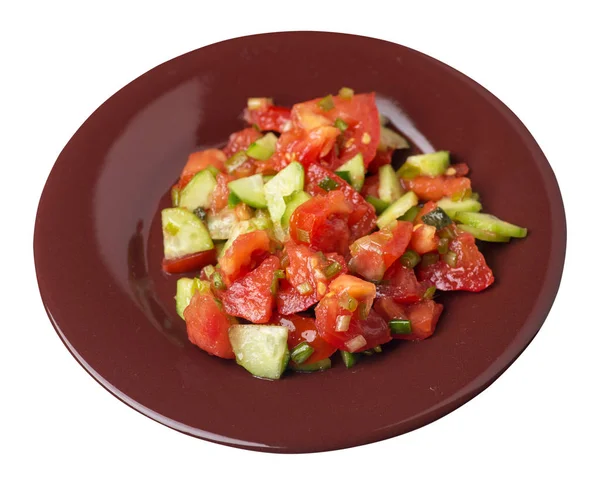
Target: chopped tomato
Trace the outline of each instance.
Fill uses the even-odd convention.
[[[415,225],[423,223],[422,218],[423,216],[437,208],[437,203],[433,201],[427,201],[419,211],[417,215],[414,220]]]
[[[350,250],[352,257],[349,262],[349,266],[353,272],[357,273],[369,280],[374,281],[380,281],[383,277],[385,272],[405,251],[411,239],[413,225],[409,222],[400,221],[393,227],[387,227],[372,234],[363,237],[357,240],[350,246]]]
[[[203,293],[195,293],[184,313],[188,337],[191,342],[210,354],[223,358],[230,359],[235,358],[228,335],[228,330],[232,324],[237,324],[236,320],[224,312],[216,299],[212,295]]]
[[[219,173],[216,178],[217,184],[212,194],[211,201],[211,210],[213,214],[215,214],[227,206],[228,202],[229,193],[229,189],[227,184],[234,178],[223,173]]]
[[[471,189],[471,184],[470,179],[465,177],[447,176],[430,177],[422,176],[418,176],[412,179],[401,179],[404,189],[411,190],[417,195],[419,199],[436,201],[442,198]]]
[[[288,328],[288,346],[290,350],[304,342],[308,343],[314,351],[311,355],[304,363],[307,364],[313,363],[330,357],[337,349],[321,338],[317,331],[314,318],[295,314],[287,316],[276,315],[273,321],[274,324],[278,324]]]
[[[377,174],[380,167],[385,165],[392,164],[392,157],[394,150],[389,148],[384,150],[377,150],[374,158],[368,166],[368,170],[370,173]]]
[[[336,139],[339,134],[339,130],[332,126],[322,126],[308,131],[296,128],[282,134],[279,138],[275,153],[271,160],[273,168],[279,171],[293,161],[298,161],[306,167],[317,161],[331,151],[334,145]]]
[[[398,260],[384,274],[382,283],[377,286],[377,294],[378,298],[383,296],[383,298],[388,297],[399,303],[411,303],[419,301],[427,288],[427,284],[421,283],[417,279],[413,269],[404,267]]]
[[[469,171],[469,166],[465,163],[458,163],[450,166],[449,169],[454,175],[458,177],[462,177],[468,175]]]
[[[374,307],[377,312],[388,321],[395,319],[411,320],[411,333],[407,334],[397,334],[393,335],[393,339],[418,340],[422,340],[431,336],[434,332],[441,313],[443,309],[443,306],[431,300],[425,300],[415,303],[407,305],[398,304],[391,298],[384,297],[377,300]]]
[[[244,112],[244,120],[250,124],[255,125],[262,131],[270,131],[283,132],[287,126],[291,123],[291,110],[285,107],[270,105],[266,105],[266,106],[256,109],[251,110],[247,109]]]
[[[332,193],[338,191],[344,194],[345,200],[353,207],[348,218],[348,225],[350,229],[350,242],[369,233],[375,227],[376,219],[375,211],[372,205],[367,202],[359,193],[341,178],[331,171],[324,167],[313,163],[308,169],[306,173],[306,190],[313,196],[327,194],[328,192],[318,185],[328,178],[337,184],[339,188],[328,193]],[[343,251],[336,251],[340,253],[345,253],[347,249]]]
[[[361,190],[361,195],[364,197],[371,196],[379,199],[379,175],[377,174],[375,175],[365,177],[365,181]]]
[[[225,282],[228,286],[237,279],[243,276],[255,267],[270,250],[270,241],[267,232],[263,230],[259,230],[239,235],[219,260],[220,268]]]
[[[339,166],[353,157],[358,153],[362,153],[366,168],[375,156],[380,137],[380,128],[379,115],[375,100],[375,93],[357,94],[348,99],[337,96],[332,97],[333,109],[325,110],[320,107],[321,98],[294,105],[292,109],[292,121],[294,125],[305,130],[310,130],[322,126],[331,126],[337,118],[343,120],[348,126],[342,135],[339,151],[330,161],[332,169]]]
[[[443,291],[460,290],[478,292],[490,286],[494,281],[494,277],[483,256],[476,246],[474,237],[468,233],[462,233],[449,242],[449,251],[456,253],[456,265],[452,267],[442,259],[437,262],[426,267],[419,267],[417,273],[419,280],[427,282],[438,289]]]
[[[249,127],[230,135],[228,142],[223,151],[227,157],[231,157],[234,154],[240,151],[244,151],[254,142],[264,135],[253,127]]]
[[[410,248],[419,254],[423,254],[437,250],[439,243],[439,238],[436,234],[436,228],[433,226],[425,224],[416,224],[412,233],[412,237],[410,241]]]
[[[216,252],[214,248],[209,250],[200,252],[172,259],[163,259],[162,264],[162,268],[165,272],[172,273],[180,273],[196,271],[207,265],[212,264],[216,262]]]
[[[295,242],[307,245],[316,250],[327,252],[337,252],[343,254],[347,252],[349,240],[348,217],[352,209],[351,205],[346,200],[342,192],[336,190],[323,195],[318,195],[299,206],[290,217],[290,236]]]
[[[274,295],[272,289],[274,273],[280,266],[280,262],[277,256],[271,255],[261,263],[258,267],[237,280],[223,294],[222,301],[225,311],[229,314],[244,318],[255,323],[267,323],[271,319],[273,307],[275,302]]]
[[[208,149],[201,151],[195,152],[189,155],[188,160],[183,169],[176,187],[181,190],[188,184],[195,174],[211,166],[213,166],[220,171],[225,171],[224,163],[227,158],[224,152],[218,149]]]

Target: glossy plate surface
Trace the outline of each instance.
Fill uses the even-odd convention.
[[[499,100],[469,78],[430,57],[398,45],[364,37],[318,32],[287,32],[244,37],[204,47],[156,67],[120,90],[91,115],[63,150],[48,179],[40,201],[35,230],[34,250],[39,287],[47,312],[61,339],[84,368],[113,394],[143,414],[187,434],[228,445],[271,452],[309,452],[342,448],[389,438],[420,427],[457,408],[487,387],[513,362],[539,330],[556,296],[563,267],[566,241],[566,225],[560,193],[549,163],[525,127]],[[469,162],[474,188],[481,194],[485,210],[530,229],[529,238],[508,244],[486,245],[484,252],[498,282],[481,294],[455,293],[440,298],[446,307],[434,337],[421,343],[393,343],[382,355],[364,359],[350,371],[337,359],[332,370],[316,374],[288,375],[277,383],[255,379],[233,362],[211,357],[187,342],[184,322],[176,315],[174,301],[176,277],[161,273],[162,244],[158,211],[168,203],[167,193],[191,151],[224,143],[230,133],[243,127],[240,114],[248,96],[268,96],[285,105],[330,93],[347,84],[357,91],[377,91],[381,108],[422,148],[450,149],[455,161]]]

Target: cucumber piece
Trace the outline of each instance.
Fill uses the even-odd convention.
[[[416,206],[418,203],[418,198],[414,192],[410,191],[403,195],[386,209],[378,218],[376,222],[378,227],[382,229],[402,216],[412,207]]]
[[[210,233],[210,237],[214,240],[227,240],[231,235],[233,228],[239,221],[234,209],[226,207],[216,214],[214,215],[208,214],[206,220],[207,227]]]
[[[221,250],[221,255],[223,255],[228,248],[232,245],[234,241],[239,235],[257,230],[255,225],[249,220],[245,220],[239,222],[233,226],[229,237]]]
[[[375,209],[377,215],[379,215],[385,211],[389,206],[390,204],[378,198],[368,195],[365,198],[366,201],[372,205]]]
[[[488,242],[509,242],[510,238],[508,237],[499,235],[493,232],[488,231],[479,229],[471,226],[462,224],[458,224],[457,228],[461,230],[472,234],[476,239]]]
[[[313,363],[308,363],[290,365],[290,369],[296,372],[309,372],[322,371],[331,368],[332,363],[330,358],[326,358]]]
[[[243,151],[238,151],[225,161],[225,166],[227,173],[231,173],[237,169],[246,162],[248,158],[247,154]]]
[[[276,146],[278,138],[272,133],[267,133],[266,135],[258,139],[250,145],[246,151],[246,154],[251,157],[262,161],[266,161],[272,156],[275,151]]]
[[[452,221],[445,211],[439,207],[436,207],[435,209],[422,216],[421,219],[425,224],[435,227],[436,230],[439,230],[451,224]]]
[[[264,187],[262,175],[257,174],[252,176],[237,179],[228,183],[228,187],[241,201],[254,208],[266,208],[267,206],[264,193]]]
[[[404,149],[410,147],[408,141],[402,136],[398,133],[389,128],[382,126],[380,129],[380,140],[378,148],[383,151],[389,149]]]
[[[352,353],[345,351],[342,350],[341,353],[342,359],[346,368],[350,369],[351,368],[357,363],[360,357],[360,353]]]
[[[462,223],[480,230],[488,231],[501,236],[507,237],[524,238],[527,234],[527,229],[502,220],[490,214],[467,212],[457,212],[455,216],[456,220]]]
[[[359,153],[342,165],[336,170],[341,171],[345,171],[349,172],[350,183],[355,190],[360,191],[364,183],[365,177],[365,167],[362,154]]]
[[[406,213],[400,217],[399,216],[399,220],[405,221],[414,222],[414,221],[420,210],[419,206],[412,206]]]
[[[172,259],[195,253],[212,249],[214,245],[209,233],[203,222],[194,214],[182,208],[168,208],[162,210],[161,215],[164,250],[164,257],[167,259]]]
[[[405,163],[399,170],[399,174],[401,177],[403,172],[412,169],[417,169],[420,175],[433,177],[443,175],[450,164],[450,156],[448,151],[440,151],[436,152],[419,155],[414,155],[407,158]]]
[[[186,209],[192,211],[199,207],[206,209],[210,208],[210,205],[212,194],[217,184],[216,178],[209,169],[205,169],[196,174],[185,187],[181,190],[179,200],[178,206]]]
[[[226,241],[216,241],[214,242],[216,254],[218,259],[222,256],[223,252],[223,249],[226,243]]]
[[[233,208],[242,202],[236,194],[232,192],[230,192],[228,196],[228,207]]]
[[[255,376],[274,380],[280,378],[288,363],[290,355],[287,342],[288,334],[288,328],[281,326],[247,324],[231,325],[229,332],[229,338],[238,364]]]
[[[298,191],[291,195],[290,199],[287,201],[285,211],[282,217],[281,221],[281,225],[285,228],[289,226],[289,221],[294,211],[302,204],[312,198],[307,192],[302,191]]]
[[[267,210],[257,210],[253,218],[251,219],[253,224],[257,230],[262,230],[269,231],[273,229],[273,223],[269,215]]]
[[[392,166],[390,165],[384,165],[379,168],[379,175],[380,181],[378,191],[379,198],[386,202],[391,203],[398,199],[403,193],[399,180]]]
[[[195,292],[204,293],[209,293],[211,290],[209,281],[204,281],[197,278],[184,278],[177,279],[177,286],[175,299],[176,303],[176,310],[179,316],[183,319],[185,319],[183,313],[189,304]]]
[[[349,171],[341,171],[337,170],[339,171],[335,171],[335,174],[345,181],[349,184],[350,184],[351,186],[352,182]]]
[[[264,190],[267,206],[273,222],[279,223],[285,211],[286,207],[285,197],[291,196],[294,192],[303,190],[304,186],[304,168],[299,162],[292,162],[264,185]]]
[[[171,190],[171,198],[172,206],[176,208],[179,204],[180,195],[180,191],[177,187],[173,186]]]
[[[470,198],[462,200],[457,201],[453,201],[450,197],[444,197],[437,202],[438,207],[442,208],[447,214],[450,218],[454,219],[457,212],[480,212],[482,209],[482,204],[478,201]]]
[[[263,183],[265,184],[269,181],[275,176],[273,175],[263,175]]]

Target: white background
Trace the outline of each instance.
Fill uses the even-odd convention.
[[[191,6],[164,1],[155,8],[151,2],[2,2],[0,9],[0,183],[3,266],[0,368],[1,375],[0,482],[180,482],[184,480],[247,483],[376,481],[429,482],[600,482],[597,460],[599,423],[598,292],[598,204],[600,120],[598,60],[600,37],[592,2],[499,2],[494,8],[491,3],[368,1],[331,6],[323,1],[281,2],[192,2]],[[209,43],[251,33],[294,29],[331,30],[374,36],[404,44],[438,58],[475,79],[504,101],[525,123],[546,154],[558,178],[566,206],[569,229],[567,261],[561,289],[553,309],[539,335],[514,365],[488,390],[449,416],[408,435],[363,447],[314,455],[272,455],[236,450],[187,437],[146,418],[112,397],[75,362],[52,329],[39,299],[32,257],[33,224],[39,196],[56,156],[88,115],[114,92],[156,64]]]

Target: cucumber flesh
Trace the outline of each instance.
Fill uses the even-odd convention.
[[[287,342],[288,334],[288,328],[281,326],[246,324],[232,325],[229,330],[229,338],[238,364],[255,376],[274,380],[279,378],[287,366],[290,355]]]
[[[378,218],[376,223],[379,228],[382,229],[402,216],[412,207],[416,206],[418,203],[418,198],[414,192],[410,191],[403,195],[386,209]]]
[[[390,204],[378,198],[368,195],[365,198],[366,201],[372,205],[375,209],[377,215],[379,215],[385,211],[389,206]]]
[[[392,166],[390,165],[384,165],[379,168],[379,183],[378,194],[380,199],[386,202],[391,203],[398,199],[403,193],[399,180]]]
[[[210,237],[214,240],[226,240],[230,238],[233,228],[238,222],[238,218],[235,212],[232,208],[226,207],[216,214],[214,215],[208,214],[206,220],[207,227],[210,233]]]
[[[267,133],[266,135],[260,138],[250,145],[246,151],[246,154],[251,157],[262,161],[266,161],[272,156],[275,151],[276,146],[278,138],[272,133]]]
[[[268,209],[273,222],[279,223],[286,209],[286,203],[285,198],[298,191],[302,191],[304,187],[304,168],[299,162],[292,162],[264,185],[264,191]]]
[[[457,228],[465,232],[472,234],[476,239],[489,242],[509,242],[510,238],[503,236],[484,230],[479,229],[468,225],[462,224],[458,224]]]
[[[184,320],[184,311],[189,304],[195,292],[204,293],[209,293],[211,289],[209,281],[204,281],[197,278],[184,278],[186,277],[178,279],[175,299],[176,303],[176,310],[179,316]]]
[[[237,179],[228,183],[228,187],[241,201],[254,208],[266,208],[267,206],[264,191],[263,177],[260,173],[252,176]]]
[[[326,358],[313,363],[294,364],[290,365],[290,369],[296,372],[307,372],[322,371],[331,368],[332,363],[330,358]]]
[[[527,229],[502,220],[490,214],[467,212],[457,212],[455,215],[456,220],[464,224],[475,228],[493,233],[500,236],[509,237],[522,238],[527,235]]]
[[[213,249],[214,245],[209,233],[203,222],[194,214],[182,208],[168,208],[161,211],[164,251],[164,255],[166,259],[172,259],[195,253]]]
[[[454,219],[457,212],[480,212],[482,209],[482,205],[479,201],[468,198],[463,200],[455,201],[448,197],[444,197],[437,202],[438,207],[442,208],[447,214],[450,218]]]
[[[303,191],[298,191],[291,196],[286,205],[285,211],[283,215],[281,220],[281,224],[284,228],[289,226],[289,221],[294,211],[302,204],[312,198],[309,194]]]
[[[400,169],[400,171],[410,168],[416,168],[421,175],[433,177],[443,175],[450,164],[450,157],[448,151],[440,151],[436,152],[419,155],[415,155],[408,157],[404,165]]]
[[[360,191],[364,183],[365,177],[365,167],[363,157],[361,153],[359,153],[338,168],[337,171],[345,171],[349,172],[350,183],[355,190]]]
[[[178,206],[186,209],[192,211],[200,207],[207,210],[210,206],[212,194],[217,184],[216,178],[209,169],[205,169],[196,174],[184,188],[180,193]]]
[[[382,150],[393,149],[402,149],[409,148],[409,144],[407,140],[402,136],[398,133],[389,128],[382,126],[380,129],[380,140],[379,144],[378,149]]]

